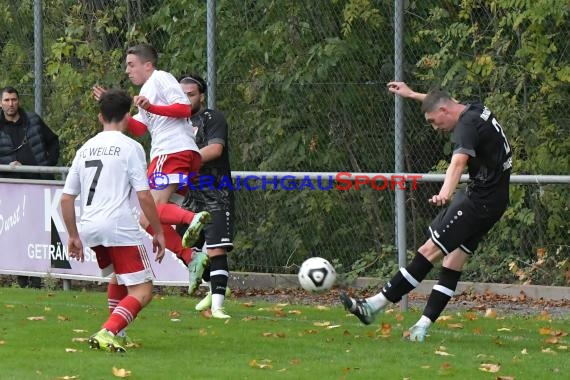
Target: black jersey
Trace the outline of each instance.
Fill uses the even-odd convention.
[[[511,148],[501,126],[491,111],[481,103],[465,104],[466,108],[461,114],[453,132],[452,139],[454,143],[454,153],[463,153],[470,156],[467,165],[471,182],[468,186],[467,191],[469,197],[475,200],[483,200],[501,202],[508,202],[508,190],[512,161],[512,155]]]
[[[229,159],[228,138],[228,125],[224,116],[221,112],[209,109],[205,109],[204,111],[191,116],[191,119],[195,132],[196,143],[200,149],[210,144],[217,143],[223,145],[223,150],[221,156],[204,164],[200,170],[200,175],[215,177],[215,186],[217,186],[222,178],[231,176],[231,171]]]

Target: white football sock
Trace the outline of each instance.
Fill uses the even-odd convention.
[[[388,303],[389,302],[382,292],[381,292],[371,297],[367,298],[366,297],[366,302],[371,306],[373,311],[376,312],[384,308]]]

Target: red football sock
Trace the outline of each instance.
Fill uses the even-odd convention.
[[[162,225],[166,243],[166,248],[172,252],[175,253],[178,258],[183,261],[185,265],[188,265],[191,260],[192,254],[191,248],[182,248],[182,240],[180,236],[171,225],[162,224]],[[154,234],[153,228],[149,225],[146,230],[150,235]]]
[[[162,224],[176,225],[179,224],[190,224],[195,214],[193,212],[186,210],[175,204],[157,204],[157,210],[159,218]]]
[[[127,327],[136,317],[142,308],[141,303],[134,297],[128,295],[122,299],[116,307],[113,312],[103,326],[106,329],[115,335],[120,331]]]
[[[115,308],[123,298],[127,296],[128,292],[126,285],[122,285],[111,283],[109,283],[107,291],[108,293],[108,302],[109,312],[112,314]]]

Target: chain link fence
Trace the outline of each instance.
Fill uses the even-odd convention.
[[[326,172],[393,172],[395,167],[394,98],[386,90],[386,83],[394,77],[394,1],[375,0],[271,1],[109,0],[42,0],[44,119],[60,135],[64,148],[61,165],[69,164],[76,147],[98,131],[90,90],[93,83],[128,88],[135,93],[124,73],[124,49],[132,43],[143,41],[155,45],[160,52],[159,67],[179,77],[188,72],[217,73],[216,103],[229,119],[232,168],[237,171]],[[570,107],[569,7],[545,0],[533,2],[408,0],[404,4],[404,77],[411,87],[423,92],[441,86],[460,100],[483,99],[498,115],[515,151],[515,172],[521,174],[569,174],[568,151],[570,147],[570,116],[561,110]],[[237,196],[236,250],[232,256],[234,270],[292,272],[307,256],[318,255],[334,260],[341,271],[382,276],[395,270],[394,191],[376,191],[367,187],[359,191],[240,191]],[[471,280],[513,281],[565,284],[570,276],[569,261],[568,184],[546,185],[513,185],[511,208],[491,234],[466,273]],[[4,72],[0,84],[18,87],[26,108],[33,108],[34,47],[34,1],[0,1],[2,29],[0,39]],[[443,172],[451,153],[450,137],[434,132],[425,122],[417,104],[407,100],[404,105],[405,146],[403,150],[406,173]],[[426,239],[425,228],[437,212],[425,200],[439,189],[439,183],[422,183],[416,191],[406,190],[407,244],[410,254]],[[207,67],[207,7],[216,4],[216,67]]]

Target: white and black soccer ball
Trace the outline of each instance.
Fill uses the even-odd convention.
[[[317,257],[313,257],[304,261],[301,266],[298,275],[299,282],[302,288],[311,292],[318,292],[330,289],[334,285],[336,278],[336,271],[329,261],[323,258]]]

